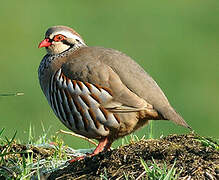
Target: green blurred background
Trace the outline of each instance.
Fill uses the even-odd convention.
[[[163,90],[176,110],[181,114],[197,133],[207,136],[219,137],[219,57],[219,0],[159,0],[155,1],[149,0],[139,0],[135,1],[115,0],[105,1],[101,0],[81,1],[40,0],[36,1],[25,0],[17,1],[1,1],[0,18],[1,23],[0,30],[1,39],[0,48],[0,93],[25,92],[24,96],[0,98],[0,128],[6,128],[5,135],[11,137],[17,129],[17,137],[23,141],[27,141],[28,131],[30,124],[35,127],[36,137],[42,133],[41,123],[51,135],[58,130],[65,128],[54,115],[49,106],[39,87],[37,71],[39,63],[45,54],[45,50],[37,48],[39,42],[44,38],[44,34],[48,27],[55,25],[66,25],[77,29],[89,46],[102,46],[117,49],[129,55],[145,68],[148,73],[154,78]],[[171,133],[184,133],[188,131],[169,122],[158,121],[154,123],[153,127],[154,136],[157,137]],[[89,143],[67,136],[63,136],[66,143],[75,148],[86,148],[90,147]],[[135,134],[142,136],[148,133],[146,126]],[[114,147],[122,142],[116,141]]]

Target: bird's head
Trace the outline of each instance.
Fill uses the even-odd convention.
[[[82,46],[86,46],[86,45],[81,37],[77,32],[70,28],[65,26],[54,26],[52,27],[51,27],[46,31],[45,38],[39,45],[38,47],[41,48],[41,47],[45,47],[49,55],[50,54],[59,54],[63,52],[72,48],[78,49],[77,48]]]

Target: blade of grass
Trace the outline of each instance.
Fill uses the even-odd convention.
[[[5,129],[6,128],[2,128],[0,132],[0,137],[2,135]]]
[[[21,96],[25,94],[21,92],[17,92],[19,93],[12,93],[0,94],[1,97],[16,96]]]
[[[175,174],[173,170],[174,170],[174,168],[176,161],[174,161],[174,163],[171,168],[168,172],[164,179],[162,180],[168,180],[172,179],[173,175]]]
[[[14,140],[17,134],[17,131],[15,131],[15,133],[11,140],[9,140],[5,135],[5,138],[8,144],[8,146],[10,146]]]
[[[140,161],[144,169],[147,173],[151,173],[151,170],[142,158],[140,158]]]

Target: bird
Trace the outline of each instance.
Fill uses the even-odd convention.
[[[114,141],[131,133],[148,124],[150,120],[169,120],[179,125],[190,128],[186,122],[174,109],[161,89],[152,77],[138,64],[130,57],[120,51],[108,48],[92,46],[88,46],[79,34],[72,28],[65,26],[52,26],[45,32],[45,39],[40,42],[39,48],[45,47],[47,52],[40,63],[38,70],[38,75],[41,88],[48,102],[58,119],[69,129],[75,133],[89,138],[98,140],[98,145],[90,156],[94,156],[103,151],[108,151]],[[85,157],[79,157],[71,162],[82,159]]]

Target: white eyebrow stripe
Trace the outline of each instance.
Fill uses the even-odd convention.
[[[50,36],[51,40],[55,35],[61,34],[67,37],[68,38],[78,39],[80,42],[84,43],[84,42],[80,37],[76,35],[71,33],[72,32],[64,31],[60,31],[58,32],[52,33]]]

